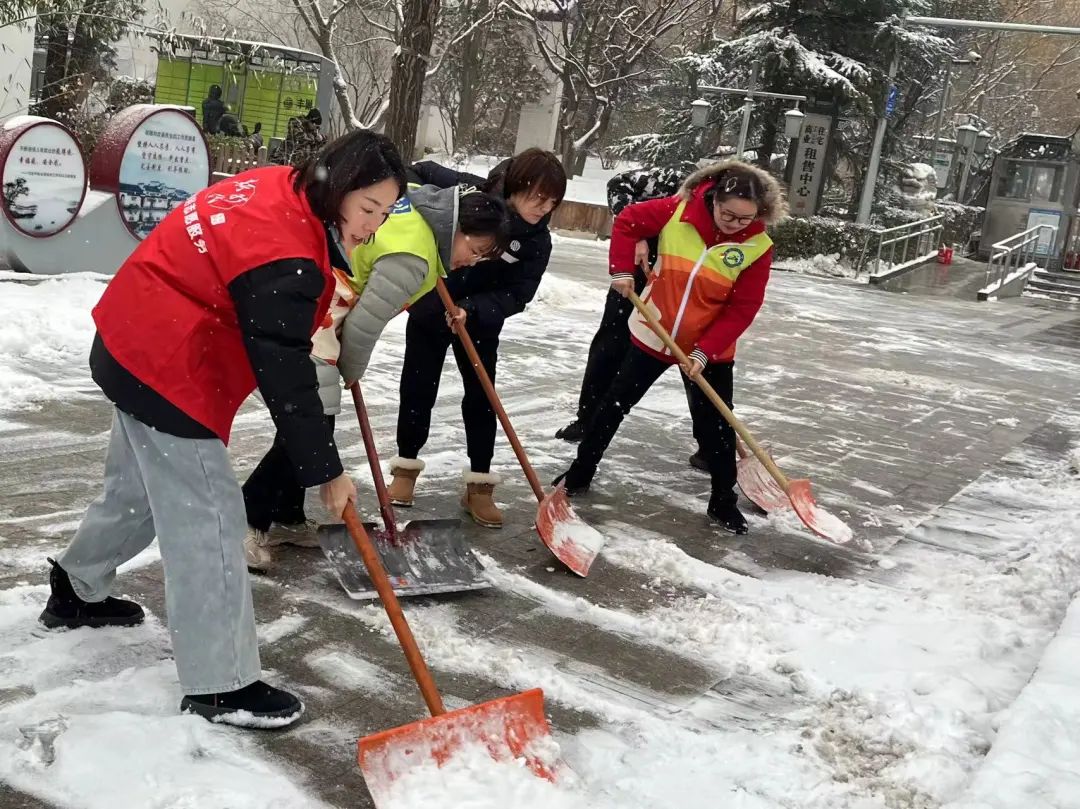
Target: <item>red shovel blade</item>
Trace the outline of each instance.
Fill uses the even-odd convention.
[[[577,516],[570,504],[562,484],[558,484],[554,491],[546,495],[538,507],[536,525],[539,536],[552,553],[573,572],[582,577],[587,576],[591,566],[605,541],[603,536]]]
[[[765,512],[770,513],[792,507],[788,496],[756,456],[749,454],[737,462],[737,479],[739,487],[745,496]]]
[[[554,781],[550,731],[545,713],[542,689],[533,690],[471,706],[361,738],[358,743],[358,763],[376,804],[395,779],[432,760],[442,767],[463,745],[482,745],[496,761],[523,761],[534,774]]]
[[[845,544],[853,538],[853,531],[841,520],[817,505],[812,493],[809,480],[789,480],[789,493],[790,501],[799,517],[806,526],[817,535],[836,544]]]

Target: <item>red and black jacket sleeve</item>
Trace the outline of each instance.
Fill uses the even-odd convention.
[[[275,261],[240,274],[228,285],[249,359],[260,391],[294,467],[298,482],[305,487],[312,487],[329,481],[341,474],[343,469],[334,440],[332,428],[325,416],[319,395],[315,366],[310,357],[312,328],[326,280],[318,266],[309,259],[292,258]]]

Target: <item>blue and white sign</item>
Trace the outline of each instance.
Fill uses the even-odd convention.
[[[885,117],[891,117],[896,107],[899,97],[898,87],[895,85],[891,85],[886,99],[885,110]]]

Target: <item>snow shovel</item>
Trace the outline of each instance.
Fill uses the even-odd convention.
[[[768,454],[758,444],[749,431],[735,416],[708,382],[700,375],[692,379],[716,407],[787,497],[796,513],[806,526],[817,535],[838,544],[845,544],[853,538],[852,530],[840,520],[817,505],[808,479],[788,480]],[[635,307],[672,354],[684,367],[690,364],[689,358],[679,347],[640,298],[631,291],[629,297]]]
[[[546,494],[527,456],[467,331],[455,325],[454,329],[466,352],[482,386],[496,414],[539,503],[535,524],[538,534],[545,545],[562,563],[579,576],[585,577],[604,543],[604,537],[575,514],[561,483],[550,494]],[[437,289],[448,314],[454,315],[458,309],[441,278],[437,280]]]
[[[432,718],[366,736],[358,740],[358,763],[376,803],[394,779],[404,774],[412,767],[434,760],[441,766],[463,745],[482,745],[498,761],[522,761],[538,776],[554,781],[553,764],[540,758],[542,749],[550,746],[550,730],[545,713],[542,689],[535,689],[449,712],[445,708],[440,695],[408,624],[377,552],[355,510],[351,501],[341,514],[347,529],[375,587]]]
[[[748,450],[742,440],[736,435],[736,447],[739,458],[737,465],[737,481],[740,489],[747,498],[761,509],[766,514],[791,507],[791,502],[787,495],[756,456]],[[762,448],[768,454],[768,446]]]
[[[364,400],[358,382],[350,387],[380,507],[383,525],[365,524],[365,529],[374,542],[395,592],[400,597],[427,595],[483,589],[493,586],[485,576],[481,565],[465,542],[460,519],[413,520],[398,528],[383,476]],[[377,593],[352,540],[343,524],[321,526],[318,533],[321,546],[339,581],[351,599],[364,600],[376,599]]]

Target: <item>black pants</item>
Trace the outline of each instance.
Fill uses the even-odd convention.
[[[634,308],[632,302],[613,290],[609,290],[601,322],[591,344],[582,383],[577,411],[577,419],[584,424],[588,424],[611,385],[621,365],[632,345],[627,321]],[[646,277],[640,269],[635,269],[634,288],[636,294],[640,294],[646,283]],[[655,247],[650,257],[655,262]],[[688,388],[688,406],[690,401]]]
[[[242,486],[248,524],[257,530],[268,531],[272,523],[289,524],[303,523],[306,518],[304,508],[305,490],[297,480],[292,462],[286,450],[280,433],[276,433],[271,447]],[[335,416],[326,416],[331,428],[334,427]]]
[[[609,290],[601,322],[591,343],[580,392],[576,418],[586,425],[600,404],[611,385],[631,345],[628,324],[629,315],[633,310],[633,303],[613,290]],[[634,290],[639,295],[646,283],[646,277],[640,269],[635,269]]]
[[[451,344],[464,386],[461,409],[471,470],[478,473],[488,473],[494,453],[496,430],[496,417],[464,349],[445,323],[426,320],[410,315],[406,329],[406,344],[399,391],[400,396],[397,429],[398,455],[404,458],[417,459],[429,436],[432,412],[437,396],[446,353]],[[471,335],[483,365],[491,379],[495,381],[499,335]]]
[[[641,349],[631,346],[616,373],[613,382],[600,406],[594,414],[579,446],[575,464],[580,470],[594,471],[625,417],[659,378],[673,366],[683,379],[689,401],[694,435],[708,464],[712,480],[712,504],[735,503],[736,463],[735,433],[697,385],[682,374],[677,367],[655,358]],[[703,372],[704,379],[713,387],[728,406],[732,407],[734,363],[710,363]]]

